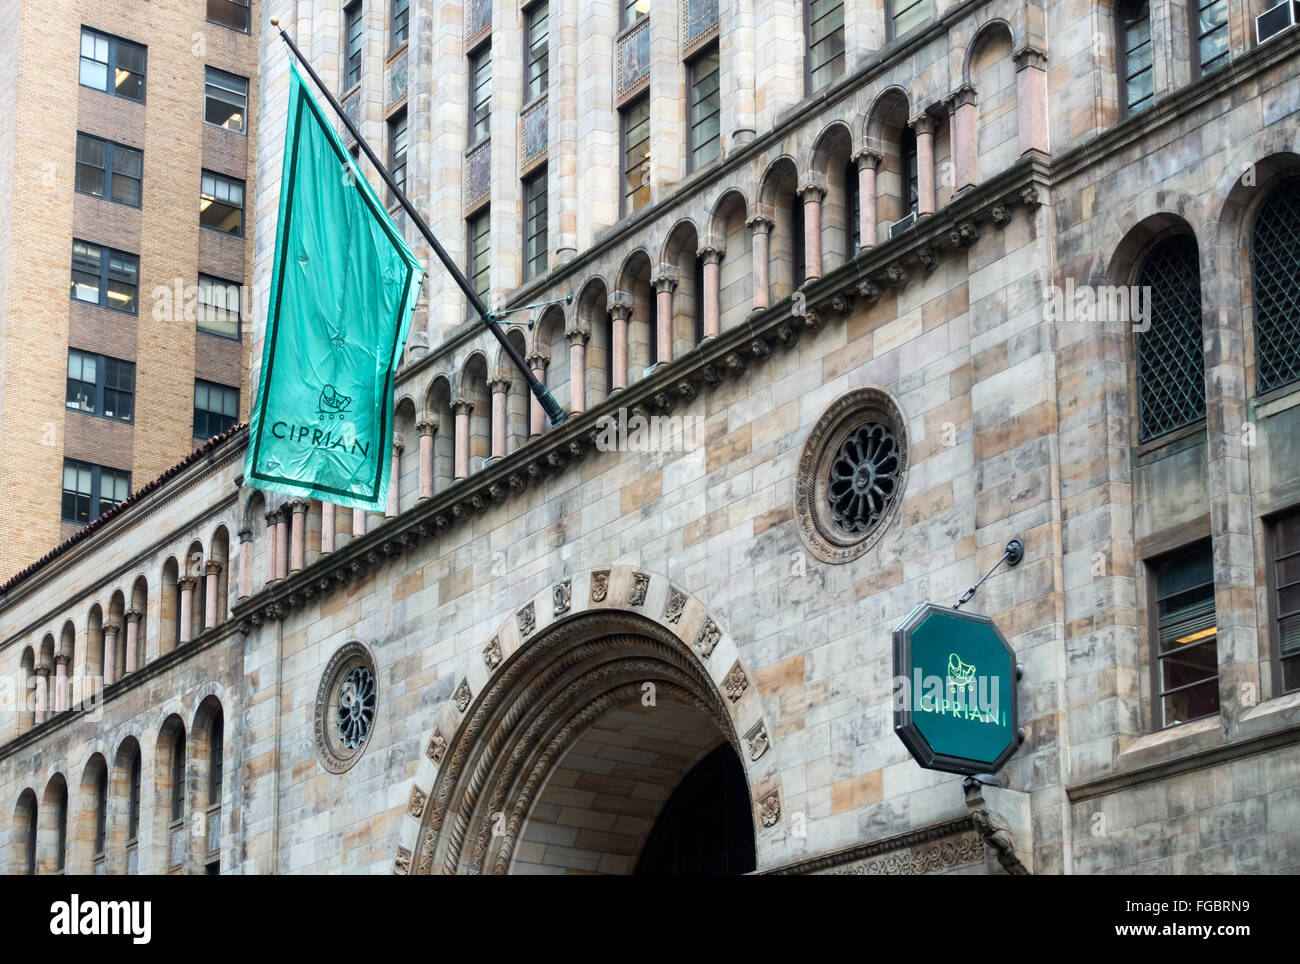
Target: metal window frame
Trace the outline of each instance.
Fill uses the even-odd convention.
[[[195,391],[197,396],[197,391],[200,385],[205,386],[210,394],[214,388],[233,396],[235,404],[235,413],[230,424],[219,431],[202,434],[198,433],[198,420],[201,414],[209,418],[217,416],[223,419],[228,417],[223,413],[210,408],[200,408],[197,397],[194,401],[193,410],[193,439],[208,439],[220,434],[239,422],[239,388],[200,378],[195,378]]]
[[[341,37],[343,50],[342,65],[343,92],[348,92],[360,85],[364,72],[364,54],[365,42],[364,7],[363,0],[354,0],[343,7],[343,28]],[[357,38],[358,42],[356,74],[355,79],[351,79],[351,69],[348,62],[351,55],[350,45],[352,40],[351,34],[354,24],[357,28]]]
[[[409,116],[407,108],[404,106],[392,114],[386,121],[387,156],[389,172],[402,189],[406,191],[406,175],[409,144]],[[396,149],[396,133],[400,125],[403,136],[400,165],[398,161],[398,155]],[[389,201],[390,206],[397,200],[390,196]]]
[[[410,10],[410,0],[391,0],[390,6],[389,41],[389,55],[395,53],[409,42]],[[402,15],[400,28],[402,35],[398,40],[398,31],[399,15]],[[403,5],[399,11],[399,3]]]
[[[1160,623],[1158,611],[1160,599],[1157,570],[1175,557],[1202,549],[1212,553],[1212,542],[1209,537],[1196,539],[1143,560],[1147,600],[1146,623],[1149,642],[1150,704],[1150,732],[1160,732],[1200,720],[1212,718],[1215,713],[1170,724],[1163,723],[1163,699],[1166,695],[1191,686],[1202,685],[1211,678],[1217,681],[1221,679],[1217,659],[1217,629],[1216,634],[1216,662],[1215,675],[1187,686],[1165,691],[1162,686],[1161,659],[1159,636]],[[1216,622],[1218,616],[1216,603]]]
[[[525,177],[522,184],[524,224],[523,244],[524,281],[530,281],[546,273],[549,268],[549,187],[548,164],[542,163]],[[545,185],[541,195],[543,202],[539,231],[531,232],[532,219],[529,215],[530,192],[538,181],[544,181]],[[543,242],[541,251],[530,259],[528,254],[530,243],[540,236]],[[543,260],[540,269],[534,267],[534,263],[539,256]]]
[[[238,232],[229,232],[207,225],[200,223],[200,228],[214,231],[225,236],[244,238],[246,228],[246,214],[247,184],[245,180],[228,176],[207,168],[201,168],[200,175],[200,200],[209,199],[214,203],[232,207],[228,202],[217,198],[215,194],[209,195],[204,193],[203,184],[203,177],[208,176],[227,183],[240,185],[241,202],[238,208],[240,215],[240,226]]]
[[[249,97],[251,89],[251,82],[249,78],[205,64],[204,84],[203,125],[246,137],[248,129],[249,103]],[[212,87],[233,93],[237,93],[233,88],[227,87],[213,81],[213,74],[219,75],[218,79],[224,77],[243,82],[243,109],[241,115],[243,119],[240,130],[236,131],[223,125],[211,123],[207,119],[207,105],[209,98],[209,88]]]
[[[634,25],[650,15],[648,10],[644,13],[639,14],[633,17],[628,17],[629,7],[634,7],[639,0],[619,0],[619,33]]]
[[[468,133],[469,144],[466,152],[471,151],[490,138],[491,134],[492,106],[492,49],[490,33],[485,40],[467,53],[468,81],[467,101],[468,107]],[[478,122],[475,117],[477,105],[474,99],[478,85],[476,79],[477,73],[485,61],[489,74],[486,81],[487,94],[485,99],[486,111],[483,120],[484,129],[481,135],[477,134]]]
[[[805,45],[804,68],[805,92],[806,96],[830,87],[838,77],[832,77],[829,81],[818,86],[814,85],[813,74],[832,62],[834,57],[814,69],[812,64],[814,51],[818,44],[824,44],[830,35],[815,44],[813,38],[812,0],[803,0],[803,20]],[[845,0],[838,0],[823,17],[825,17],[838,6],[842,17],[846,6]],[[847,72],[847,45],[839,56],[845,61],[839,77],[843,77]],[[842,36],[846,32],[843,20],[840,29]],[[918,3],[926,0],[917,0]]]
[[[196,287],[196,331],[208,335],[230,341],[238,342],[242,341],[242,301],[244,284],[236,282],[203,272],[199,272]],[[202,300],[203,284],[206,280],[237,289],[237,316],[236,333],[233,337],[204,327],[198,316],[197,309],[201,306],[208,304]]]
[[[479,273],[476,266],[474,242],[476,238],[475,227],[480,221],[485,225],[484,233],[488,239],[485,249],[486,264],[482,267],[487,273],[487,284],[483,290],[475,289],[480,298],[486,298],[491,289],[491,226],[490,219],[491,209],[490,204],[484,204],[466,219],[467,245],[467,269],[466,274],[471,284],[475,284],[476,277]]]
[[[1199,360],[1199,382],[1192,386],[1200,405],[1199,410],[1172,424],[1160,423],[1148,432],[1146,414],[1152,400],[1173,394],[1173,386],[1168,383],[1156,385],[1143,370],[1147,338],[1156,338],[1154,320],[1149,331],[1135,333],[1133,347],[1135,365],[1138,439],[1140,447],[1159,442],[1193,426],[1203,423],[1206,417],[1206,396],[1203,339],[1203,294],[1200,284],[1199,259],[1199,245],[1195,237],[1182,230],[1176,228],[1158,235],[1149,243],[1132,274],[1132,287],[1141,286],[1155,257],[1164,254],[1165,245],[1180,242],[1190,242],[1197,251],[1197,269],[1195,280],[1198,306],[1189,339],[1192,355]],[[1173,405],[1168,401],[1161,401],[1159,408],[1168,409]],[[1157,355],[1165,358],[1167,354],[1157,351]]]
[[[98,293],[99,299],[96,304],[76,298],[70,291],[70,300],[82,304],[91,305],[115,312],[135,316],[139,314],[140,264],[138,255],[83,240],[75,237],[72,242],[74,246],[79,243],[98,250],[100,255]],[[111,254],[131,259],[135,262],[136,275],[135,292],[132,310],[113,307],[108,298],[108,285]],[[70,263],[70,280],[71,278],[71,261]]]
[[[630,113],[644,105],[646,112],[646,135],[643,143],[650,144],[649,108],[650,100],[648,91],[635,97],[619,109],[620,179],[620,218],[625,217],[646,206],[650,203],[636,207],[631,207],[631,197],[636,191],[628,192],[626,189],[628,181],[629,170],[627,166],[629,118]],[[647,161],[649,156],[649,148],[647,148]]]
[[[696,125],[692,118],[695,101],[696,86],[700,79],[697,72],[700,61],[713,54],[717,59],[713,73],[717,74],[718,86],[716,93],[718,107],[714,114],[720,118],[722,98],[721,87],[721,60],[719,43],[716,39],[704,45],[686,61],[686,91],[687,95],[686,112],[686,150],[687,172],[692,173],[709,165],[721,157],[721,123],[717,135],[710,139],[716,146],[716,152],[709,160],[697,161],[696,154],[701,145],[696,143]]]
[[[87,525],[100,517],[105,510],[101,508],[103,473],[107,472],[125,477],[129,497],[131,475],[129,471],[108,467],[78,459],[72,459],[65,456],[62,466],[66,469],[70,463],[77,468],[90,468],[92,477],[88,520],[84,523],[79,520],[63,518],[62,509],[62,493],[70,490],[61,489],[61,501],[60,514],[61,522],[76,525]],[[121,504],[115,501],[113,505]]]
[[[1277,527],[1284,520],[1294,516],[1300,519],[1300,504],[1273,513],[1262,519],[1265,543],[1267,607],[1273,681],[1271,698],[1300,692],[1300,684],[1289,690],[1285,688],[1281,649],[1281,623],[1282,615],[1279,610],[1280,577],[1278,571],[1279,564]],[[1294,557],[1298,553],[1288,553],[1288,558]],[[1300,660],[1300,655],[1290,658]]]
[[[147,45],[116,36],[94,28],[82,25],[78,38],[78,84],[92,90],[98,91],[120,99],[124,99],[136,103],[144,104],[147,96],[147,75],[148,66]],[[118,93],[115,84],[106,89],[94,87],[80,82],[80,65],[85,56],[80,53],[80,38],[86,33],[106,39],[109,45],[107,71],[110,78],[118,68],[118,51],[121,44],[139,48],[144,60],[144,70],[141,74],[141,95],[139,99]]]
[[[1200,78],[1216,71],[1231,61],[1230,20],[1230,11],[1221,25],[1203,33],[1199,29],[1199,15],[1202,10],[1216,4],[1223,4],[1226,9],[1229,5],[1227,0],[1210,0],[1202,5],[1201,0],[1189,0],[1189,28],[1192,51],[1190,57],[1196,78]],[[1201,40],[1221,30],[1229,33],[1229,45],[1217,59],[1223,58],[1218,65],[1207,70],[1206,65],[1201,58]]]
[[[1291,363],[1289,372],[1279,372],[1280,362],[1288,357],[1287,349],[1294,351],[1300,347],[1300,322],[1285,309],[1300,306],[1300,264],[1296,260],[1294,238],[1300,234],[1300,229],[1283,217],[1277,221],[1289,225],[1292,244],[1281,243],[1277,248],[1294,259],[1290,265],[1284,266],[1285,280],[1280,294],[1268,285],[1272,278],[1262,280],[1261,269],[1269,266],[1261,263],[1261,250],[1267,250],[1270,262],[1280,258],[1271,245],[1265,249],[1260,242],[1261,220],[1267,212],[1272,219],[1271,205],[1285,203],[1282,192],[1296,192],[1296,206],[1300,209],[1300,177],[1290,171],[1271,181],[1260,193],[1261,199],[1253,211],[1248,242],[1253,303],[1254,351],[1254,391],[1257,398],[1272,398],[1294,391],[1300,384],[1300,362]],[[1285,338],[1287,333],[1273,330],[1278,324],[1291,326],[1290,339]],[[1280,306],[1276,303],[1284,297],[1291,304]],[[1271,242],[1282,240],[1272,237],[1264,240]],[[1291,342],[1279,347],[1278,341]]]
[[[523,65],[522,80],[523,84],[522,101],[525,107],[544,97],[549,91],[549,55],[550,49],[549,0],[538,0],[523,9]],[[534,43],[533,31],[536,27],[536,15],[545,10],[547,27],[546,40],[542,54],[535,60],[531,54]],[[541,81],[538,90],[534,93],[530,91],[529,72],[533,65],[540,60],[545,60],[545,66],[541,72]]]
[[[96,361],[95,399],[95,410],[90,412],[68,406],[65,387],[65,408],[88,415],[126,424],[133,424],[135,407],[135,375],[136,363],[134,362],[69,346],[69,356],[75,353]],[[130,418],[121,418],[104,414],[104,399],[107,365],[110,361],[120,365],[129,365],[131,369],[131,389],[128,394],[116,387],[109,390],[130,395],[132,401]],[[84,383],[86,379],[78,379]]]
[[[205,22],[220,26],[233,31],[248,34],[251,32],[251,0],[221,0],[231,5],[244,8],[245,12],[245,25],[242,29],[234,27],[219,21],[215,21],[207,16],[207,6],[213,0],[205,0]]]
[[[126,145],[80,131],[76,131],[78,142],[82,137],[105,145],[105,159],[103,168],[105,193],[101,196],[76,187],[75,166],[84,163],[78,159],[74,163],[74,191],[85,196],[93,197],[139,210],[142,206],[143,190],[143,151]],[[114,161],[117,149],[132,152],[140,157],[141,175],[139,179],[139,195],[135,204],[113,198],[112,184],[115,173]]]
[[[911,31],[906,31],[902,34],[898,33],[896,27],[897,18],[900,14],[897,0],[886,0],[886,15],[885,19],[886,29],[886,42],[891,43]],[[935,13],[933,0],[915,0],[903,7],[903,13],[922,3],[928,3],[930,10],[930,15],[929,19],[933,19]]]
[[[1114,15],[1116,35],[1116,60],[1120,91],[1119,103],[1121,119],[1125,119],[1134,114],[1154,105],[1155,97],[1154,82],[1151,97],[1143,99],[1148,102],[1135,110],[1129,99],[1129,87],[1131,80],[1139,74],[1130,74],[1128,68],[1129,53],[1124,19],[1125,5],[1122,1],[1116,6]],[[1154,72],[1154,37],[1150,35],[1152,18],[1150,0],[1131,0],[1140,3],[1144,10],[1149,34],[1147,44],[1152,47],[1152,64],[1139,73]]]

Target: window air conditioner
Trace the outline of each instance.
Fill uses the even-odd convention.
[[[1300,0],[1284,0],[1284,2],[1273,7],[1256,18],[1257,43],[1262,43],[1270,39],[1286,29],[1295,25],[1300,18]]]
[[[915,212],[907,214],[907,216],[891,225],[889,231],[890,238],[896,237],[904,231],[911,227],[916,222],[916,215]]]

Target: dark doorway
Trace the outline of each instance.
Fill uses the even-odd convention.
[[[724,743],[695,765],[672,794],[653,826],[635,872],[647,875],[707,875],[747,873],[755,869],[755,848],[747,782],[740,762],[730,745]]]

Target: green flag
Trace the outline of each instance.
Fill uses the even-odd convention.
[[[243,470],[246,485],[376,512],[385,508],[390,473],[393,381],[423,271],[292,64],[278,223],[261,372],[250,420],[250,437]]]

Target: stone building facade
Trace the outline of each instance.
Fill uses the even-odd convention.
[[[242,383],[248,340],[240,330],[241,293],[252,283],[252,221],[255,184],[258,29],[246,0],[207,0],[203,3],[64,0],[4,0],[0,58],[6,74],[0,136],[0,474],[6,481],[0,525],[0,579],[11,577],[248,411]]]
[[[495,6],[267,3],[406,182],[412,201],[500,312],[518,346],[570,416],[550,427],[454,287],[432,267],[397,380],[392,496],[383,516],[265,495],[241,485],[245,428],[212,440],[34,570],[0,587],[0,666],[21,699],[0,723],[0,858],[9,871],[540,873],[723,869],[799,873],[1287,872],[1300,866],[1300,706],[1296,662],[1300,266],[1295,259],[1300,166],[1300,30],[1257,41],[1258,4],[1081,6],[973,0],[944,4],[550,2],[540,41],[539,9]],[[892,630],[921,601],[952,602],[996,563],[1013,536],[1026,546],[1019,566],[995,571],[967,606],[994,618],[1024,666],[1016,710],[1026,738],[994,789],[917,767],[892,731]],[[287,59],[270,30],[263,45],[257,260],[259,296],[270,274]]]

